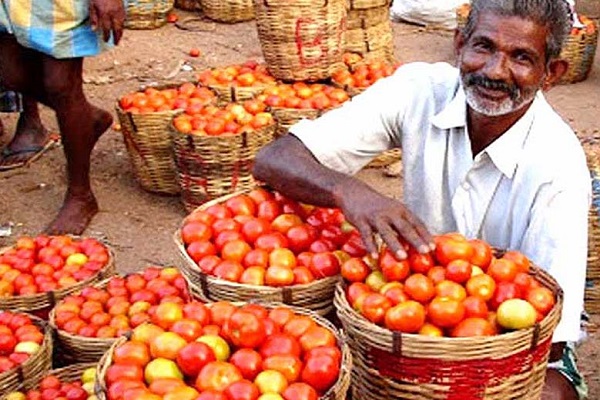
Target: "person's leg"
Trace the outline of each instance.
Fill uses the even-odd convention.
[[[567,343],[564,348],[562,358],[555,362],[549,364],[546,376],[545,384],[542,395],[542,400],[582,400],[587,398],[588,394],[587,386],[582,376],[577,367],[576,359],[575,346],[573,343]]]
[[[60,131],[67,163],[68,186],[63,204],[58,214],[48,227],[46,232],[55,234],[64,233],[81,234],[99,209],[91,188],[89,175],[91,153],[98,139],[112,125],[112,117],[110,113],[95,107],[88,102],[83,91],[82,72],[83,58],[57,60],[51,57],[42,55],[44,97],[46,98],[50,107],[55,111]]]

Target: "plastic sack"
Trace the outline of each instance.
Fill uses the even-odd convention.
[[[396,20],[401,20],[421,25],[447,29],[455,29],[457,25],[456,18],[456,9],[461,5],[470,2],[467,0],[394,0],[392,4],[391,11],[392,18]]]

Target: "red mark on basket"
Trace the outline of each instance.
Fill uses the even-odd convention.
[[[482,400],[486,395],[485,391],[488,386],[494,386],[512,377],[533,369],[542,362],[548,354],[551,344],[551,338],[536,347],[532,352],[528,349],[501,359],[483,359],[460,361],[435,360],[402,356],[378,349],[372,348],[370,352],[370,363],[382,376],[404,382],[419,384],[440,384],[440,389],[436,396],[446,394],[446,400]]]
[[[295,37],[300,62],[302,66],[309,66],[318,63],[325,55],[327,51],[326,43],[323,40],[324,36],[323,27],[312,18],[299,18],[296,22]],[[306,37],[312,38],[306,41]]]

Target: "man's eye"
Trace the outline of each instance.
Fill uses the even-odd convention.
[[[531,57],[527,54],[525,53],[518,53],[515,57],[516,60],[520,62],[528,63],[532,63],[533,61]]]
[[[491,49],[491,45],[489,43],[485,42],[475,42],[473,46],[475,49],[482,50],[489,50]]]

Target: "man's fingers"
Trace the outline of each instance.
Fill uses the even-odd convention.
[[[422,221],[412,214],[409,213],[406,217],[408,221],[412,226],[418,235],[425,244],[415,248],[421,253],[427,253],[435,249],[435,244],[432,236],[422,222]]]
[[[355,225],[361,235],[364,244],[366,249],[372,257],[377,258],[378,254],[378,250],[374,240],[372,228],[366,223],[362,222]]]
[[[395,227],[395,224],[394,224],[390,225],[390,221],[382,218],[378,218],[375,222],[377,231],[383,240],[387,245],[391,251],[395,254],[396,258],[401,260],[406,259],[407,255],[405,250],[398,237],[398,233],[392,227],[392,225]]]
[[[92,3],[90,6],[89,13],[90,11],[90,23],[93,30],[96,30],[98,26],[98,16],[96,8]]]
[[[112,29],[111,19],[107,16],[103,16],[100,22],[100,26],[103,33],[103,39],[106,43],[109,40]]]
[[[123,24],[120,20],[119,18],[113,18],[112,22],[113,30],[113,41],[115,45],[118,45],[122,37],[123,31]]]

